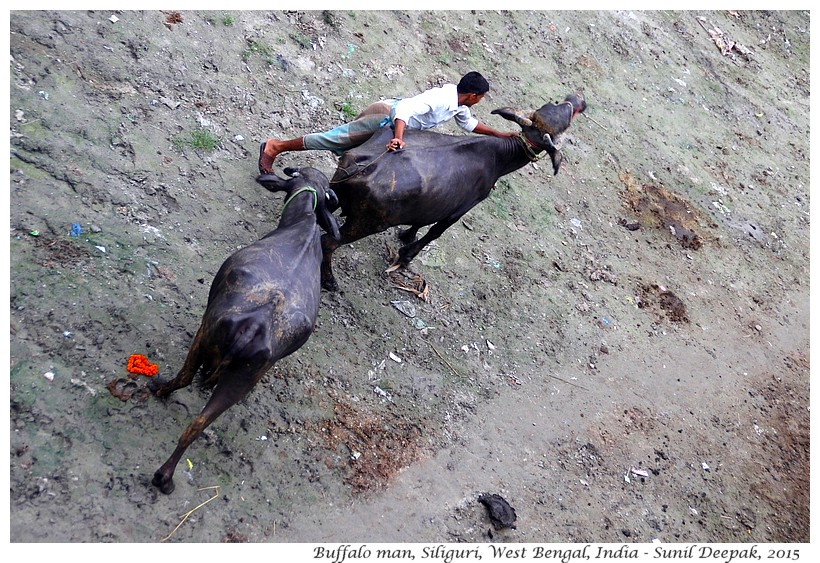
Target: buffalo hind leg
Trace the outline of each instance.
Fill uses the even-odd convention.
[[[227,409],[245,397],[255,385],[257,378],[250,374],[235,378],[233,374],[221,374],[228,379],[218,382],[212,395],[200,413],[182,434],[175,449],[169,458],[153,475],[152,484],[157,487],[165,494],[171,494],[175,488],[173,477],[176,467],[185,451],[208,426]]]
[[[198,369],[203,363],[200,357],[201,345],[205,329],[203,324],[201,324],[195,336],[188,353],[185,362],[175,378],[164,383],[155,379],[149,383],[149,389],[158,397],[164,397],[181,388],[189,386]]]
[[[412,226],[404,230],[400,230],[398,236],[399,240],[405,244],[409,244],[415,241],[418,233],[419,227]]]
[[[323,255],[321,267],[321,285],[325,290],[335,292],[339,289],[332,270],[332,256],[334,251],[340,246],[340,242],[335,240],[327,234],[323,234],[321,238],[321,243]]]
[[[348,218],[340,229],[340,237],[338,241],[326,233],[322,235],[321,242],[323,257],[321,268],[321,284],[324,289],[328,291],[338,291],[339,288],[332,270],[332,258],[333,254],[337,248],[343,245],[348,244],[375,233],[383,231],[385,229],[372,230],[359,228],[358,224],[354,218]]]
[[[398,256],[392,267],[407,267],[415,257],[426,245],[440,237],[446,229],[453,225],[462,215],[452,218],[448,218],[433,224],[424,236],[400,248]]]

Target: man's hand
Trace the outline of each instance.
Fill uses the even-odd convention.
[[[404,148],[405,144],[403,140],[398,138],[393,138],[386,146],[387,150],[390,151],[400,150]]]

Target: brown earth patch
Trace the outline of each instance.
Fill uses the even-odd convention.
[[[700,249],[703,243],[703,236],[699,233],[701,220],[699,214],[692,205],[680,196],[672,192],[663,185],[656,186],[648,184],[639,185],[627,170],[618,174],[626,189],[622,194],[624,205],[637,215],[641,224],[650,226],[668,231],[675,237],[683,248],[694,250]]]
[[[347,451],[346,457],[349,470],[346,480],[358,492],[383,489],[394,475],[420,458],[423,448],[421,444],[422,429],[400,416],[387,410],[379,413],[373,412],[366,408],[356,407],[337,398],[334,405],[334,417],[321,423],[328,448],[334,451]]]
[[[649,310],[654,312],[658,318],[667,318],[674,323],[688,323],[689,320],[686,307],[682,300],[676,295],[662,286],[657,284],[647,284],[639,287],[637,293],[640,299],[638,304],[639,308]]]

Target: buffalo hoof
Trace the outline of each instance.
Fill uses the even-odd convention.
[[[160,489],[161,492],[167,495],[172,493],[175,489],[175,485],[173,481],[172,476],[167,476],[159,470],[153,475],[152,484]]]
[[[160,398],[168,395],[170,392],[167,385],[162,383],[162,381],[155,379],[153,379],[148,382],[147,387],[155,396]]]

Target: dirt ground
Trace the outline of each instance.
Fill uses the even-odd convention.
[[[12,11],[10,15],[10,540],[17,542],[809,542],[810,18],[808,11],[502,11],[343,11]],[[411,95],[473,70],[487,75],[493,89],[473,113],[495,129],[518,127],[489,112],[505,105],[529,111],[583,89],[590,108],[564,136],[562,171],[554,177],[547,163],[533,163],[501,179],[491,195],[410,263],[430,286],[426,303],[384,274],[397,233],[391,230],[339,249],[335,263],[340,292],[324,292],[316,332],[302,349],[277,364],[248,398],[228,411],[189,449],[176,474],[176,492],[164,496],[150,480],[209,394],[195,385],[161,401],[148,393],[146,376],[128,377],[129,355],[144,353],[167,379],[179,370],[205,307],[210,281],[227,256],[275,228],[284,201],[255,183],[259,141],[333,127],[378,98]],[[516,529],[494,530],[478,495],[498,493],[517,511]],[[331,176],[338,158],[327,152],[282,154],[275,165],[312,165]]]

